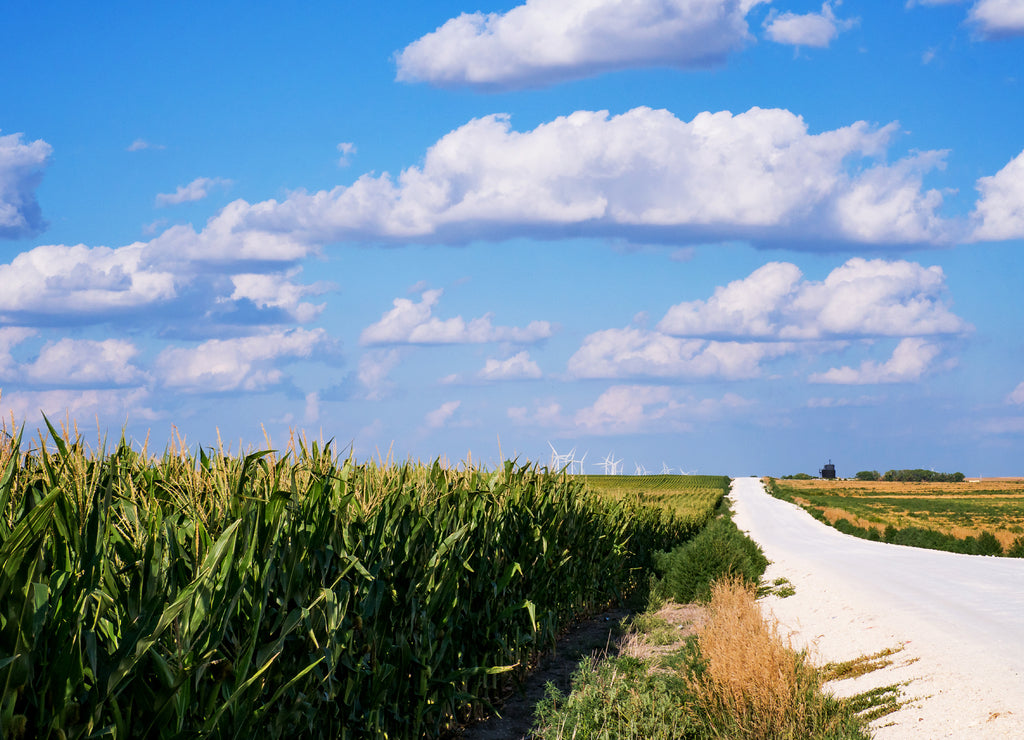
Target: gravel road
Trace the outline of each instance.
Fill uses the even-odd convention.
[[[845,535],[817,521],[796,506],[769,496],[757,478],[736,478],[730,493],[737,525],[759,543],[772,564],[766,578],[789,578],[797,592],[790,598],[767,597],[764,602],[797,647],[808,647],[817,661],[837,661],[902,646],[892,666],[856,679],[832,683],[835,694],[846,695],[877,686],[905,682],[904,693],[911,700],[903,709],[876,722],[875,738],[1024,738],[1024,559],[971,556],[871,542]]]

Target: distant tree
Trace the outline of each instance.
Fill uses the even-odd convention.
[[[938,473],[934,471],[923,469],[903,469],[901,470],[889,470],[884,474],[883,479],[887,481],[908,482],[961,482],[966,478],[962,472],[950,473]]]
[[[814,479],[814,476],[804,473],[795,474],[783,476],[783,479],[796,480],[807,480]]]
[[[880,473],[876,470],[872,470],[870,471],[860,471],[856,473],[855,478],[861,481],[879,481],[881,477]]]

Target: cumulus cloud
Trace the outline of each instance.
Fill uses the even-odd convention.
[[[42,422],[41,414],[45,414],[52,420],[62,419],[66,416],[72,419],[88,419],[97,417],[103,422],[113,423],[122,422],[126,419],[139,420],[153,420],[159,418],[159,414],[149,407],[150,393],[144,388],[90,390],[57,390],[4,392],[0,398],[0,413],[6,418],[12,414],[17,422]]]
[[[657,327],[660,332],[679,337],[719,336],[802,340],[864,336],[900,336],[962,333],[971,330],[970,325],[951,312],[946,301],[945,275],[939,266],[926,267],[909,261],[869,260],[857,257],[833,270],[823,281],[804,281],[801,271],[792,263],[772,262],[760,267],[747,277],[717,288],[710,299],[684,302],[671,307]]]
[[[607,435],[692,430],[694,419],[717,418],[728,412],[750,406],[749,401],[734,393],[728,393],[719,399],[695,399],[670,386],[616,385],[603,392],[591,406],[579,410],[573,417],[573,431],[578,434]]]
[[[613,117],[606,111],[578,111],[525,132],[513,132],[507,115],[492,115],[472,121],[446,135],[428,150],[422,166],[405,169],[399,177],[364,175],[351,185],[313,193],[292,193],[286,200],[236,205],[229,219],[236,235],[252,230],[303,244],[388,239],[399,241],[465,241],[478,238],[505,239],[523,235],[553,237],[599,235],[665,243],[683,243],[722,239],[750,239],[758,243],[831,244],[842,241],[875,244],[946,244],[955,238],[959,227],[937,216],[941,194],[923,188],[923,175],[942,164],[943,152],[924,152],[890,164],[882,161],[898,125],[876,127],[863,122],[812,135],[802,118],[785,110],[752,109],[744,113],[701,113],[688,123],[666,111],[638,108]]]
[[[686,69],[703,68],[723,63],[730,53],[742,47],[750,38],[745,16],[751,8],[767,0],[580,0],[571,3],[556,0],[530,0],[504,13],[463,13],[396,53],[397,80],[409,82],[423,81],[440,86],[467,86],[496,89],[531,87],[585,77],[612,70],[646,66],[666,66]]]
[[[438,408],[428,413],[425,418],[425,423],[428,428],[439,428],[445,425],[461,405],[461,401],[450,401],[444,403]]]
[[[855,385],[912,382],[920,379],[926,372],[940,351],[936,345],[921,338],[909,337],[904,339],[898,344],[889,360],[880,364],[867,359],[857,368],[846,366],[831,369],[823,373],[814,374],[809,377],[809,382]]]
[[[17,255],[11,263],[0,266],[0,283],[5,287],[0,293],[0,313],[63,314],[70,312],[92,313],[131,309],[168,300],[176,295],[175,278],[172,273],[147,266],[144,259],[145,244],[137,243],[119,248],[51,245],[38,247]]]
[[[1024,150],[994,175],[980,178],[976,186],[980,194],[973,216],[975,224],[973,239],[979,241],[1013,239],[1024,238]]]
[[[536,379],[542,377],[542,373],[538,365],[530,357],[528,351],[522,351],[502,361],[491,357],[487,359],[484,367],[478,373],[479,378],[487,380]]]
[[[215,187],[228,187],[233,181],[221,178],[215,178],[199,177],[186,185],[178,187],[174,193],[162,193],[157,195],[155,201],[158,207],[163,206],[174,205],[201,200],[207,197],[211,189]]]
[[[41,181],[43,170],[48,163],[53,148],[42,139],[23,144],[21,132],[7,135],[0,135],[0,238],[16,239],[34,236],[45,228],[41,210],[36,198],[36,190]]]
[[[384,314],[381,320],[365,328],[359,338],[362,345],[403,344],[453,344],[499,342],[521,343],[533,343],[549,337],[554,333],[551,324],[545,321],[532,321],[524,328],[493,326],[490,314],[466,321],[460,316],[448,319],[440,319],[432,315],[433,308],[438,302],[443,291],[437,289],[424,291],[419,302],[404,298],[396,298],[393,302],[394,308]]]
[[[840,19],[836,17],[831,2],[824,2],[820,13],[797,14],[790,12],[781,13],[775,12],[771,13],[765,22],[766,37],[775,42],[797,46],[806,46],[825,48],[842,32],[856,26],[859,19]]]
[[[1018,0],[979,0],[971,9],[968,17],[970,22],[976,26],[984,36],[997,38],[1024,34],[1024,5]]]
[[[1024,405],[1024,382],[1022,382],[1011,392],[1007,398],[1008,403],[1019,405]]]
[[[1024,6],[1017,0],[976,0],[968,13],[968,20],[979,32],[982,37],[995,39],[1024,34]],[[915,5],[943,5],[960,3],[965,0],[907,0],[908,7]]]
[[[117,339],[108,339],[100,341],[63,338],[44,345],[35,361],[24,368],[23,379],[35,384],[63,386],[116,386],[137,385],[146,379],[145,374],[131,362],[139,350],[129,341]]]
[[[259,391],[281,383],[286,375],[274,365],[279,361],[310,357],[315,350],[326,345],[328,338],[324,329],[305,330],[295,329],[287,331],[276,331],[257,336],[210,340],[191,348],[174,347],[163,350],[154,363],[155,373],[163,386],[191,392]]]
[[[300,273],[300,268],[282,273],[246,273],[234,275],[230,278],[234,289],[228,299],[234,301],[249,300],[259,308],[276,308],[284,311],[297,322],[306,323],[318,317],[325,307],[326,303],[314,304],[302,300],[304,296],[320,294],[331,288],[325,283],[307,285],[295,283],[292,279]]]
[[[568,362],[568,372],[575,378],[620,378],[643,377],[680,378],[716,378],[737,379],[758,377],[761,373],[760,361],[792,351],[793,346],[785,343],[757,342],[723,342],[698,339],[682,339],[661,333],[634,328],[600,330],[587,336]]]

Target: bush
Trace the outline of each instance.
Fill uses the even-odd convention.
[[[711,597],[711,583],[726,576],[740,576],[747,584],[756,585],[769,563],[758,545],[738,529],[730,519],[720,516],[709,523],[706,528],[689,542],[667,553],[660,553],[655,556],[655,569],[664,575],[655,590],[659,596],[672,599],[680,603],[695,601],[707,602]]]
[[[1024,557],[1024,536],[1018,536],[1009,547],[1004,554],[1008,557],[1017,557],[1019,558]]]
[[[975,540],[972,554],[983,555],[999,556],[1003,554],[1003,549],[997,538],[991,532],[985,531]]]
[[[887,481],[910,482],[961,482],[966,478],[962,472],[950,473],[939,473],[931,470],[921,469],[902,469],[900,470],[889,470],[883,475],[883,480]]]
[[[878,481],[882,478],[880,474],[877,470],[866,471],[858,471],[855,476],[856,479],[862,481]]]

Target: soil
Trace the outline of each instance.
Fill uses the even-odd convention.
[[[592,655],[617,655],[622,635],[621,623],[631,613],[622,609],[612,609],[582,622],[560,639],[554,652],[542,658],[539,664],[526,678],[517,693],[508,698],[500,708],[500,714],[482,720],[463,729],[459,737],[465,740],[526,740],[529,736],[536,704],[544,697],[547,683],[551,683],[564,693],[568,693],[572,675],[583,658]]]

